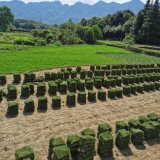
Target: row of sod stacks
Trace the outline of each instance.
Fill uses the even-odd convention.
[[[84,82],[80,80],[77,85],[77,89],[80,91],[84,91],[85,89],[85,82]]]
[[[119,98],[123,96],[122,93],[123,95],[123,90],[120,88],[116,88],[116,97],[120,97]]]
[[[78,160],[92,160],[94,159],[95,151],[95,137],[87,135],[83,135],[80,137],[79,148]]]
[[[80,73],[80,79],[85,79],[86,77],[86,71],[85,70],[81,70]]]
[[[89,91],[88,94],[88,101],[96,101],[96,92],[94,91]]]
[[[137,92],[139,93],[143,93],[144,89],[144,86],[142,85],[137,85]]]
[[[59,90],[60,93],[62,94],[66,94],[67,92],[67,84],[65,83],[60,83]]]
[[[24,82],[27,82],[25,83],[29,82],[33,82],[35,80],[36,76],[36,74],[32,72],[28,73],[24,73]]]
[[[67,95],[67,99],[66,103],[68,106],[72,106],[73,104],[73,107],[76,103],[76,98],[75,93],[70,93],[68,94]]]
[[[44,96],[46,91],[46,86],[44,82],[39,82],[37,86],[37,95],[40,96]]]
[[[56,94],[56,93],[58,89],[58,85],[54,82],[56,81],[49,81],[48,84],[49,88],[48,93],[52,95]]]
[[[11,98],[16,99],[17,97],[17,89],[15,85],[13,84],[9,84],[7,85],[8,93],[8,98],[10,98],[13,99]]]
[[[51,137],[49,143],[49,156],[51,159],[52,160],[71,160],[70,150],[69,149],[66,145],[64,141],[61,137]]]
[[[25,146],[21,148],[17,150],[16,149],[15,156],[15,160],[34,160],[35,158],[35,153],[33,149],[29,146]]]
[[[108,97],[111,98],[115,98],[116,96],[116,89],[109,89],[108,92]]]
[[[34,83],[30,82],[29,82],[25,84],[29,86],[30,94],[33,94],[34,92]]]
[[[27,85],[22,85],[21,88],[21,96],[24,97],[29,97],[30,95],[30,87]]]
[[[121,130],[118,130],[116,137],[116,138],[115,142],[117,146],[121,148],[125,148],[128,147],[128,146],[130,142],[130,136],[131,136],[130,132],[124,129],[119,129]]]
[[[129,129],[129,125],[123,121],[117,121],[116,124],[116,132],[117,132],[122,129],[124,129],[128,131]]]
[[[71,75],[72,80],[73,79],[77,77],[77,71],[71,71],[70,73]]]
[[[7,80],[6,75],[0,75],[0,84],[4,85],[5,83],[6,85]]]
[[[38,109],[42,110],[46,110],[47,108],[47,104],[48,102],[47,97],[39,97],[38,100]]]
[[[60,71],[58,73],[58,79],[64,80],[64,72]]]
[[[69,79],[67,80],[68,90],[71,92],[76,92],[77,88],[77,82],[73,79]]]
[[[84,92],[78,92],[78,102],[81,103],[86,103],[86,93]]]
[[[140,129],[144,132],[144,136],[146,140],[149,139],[153,138],[154,136],[155,127],[150,124],[146,122],[141,124],[140,125]]]
[[[126,86],[123,87],[123,94],[126,95],[130,95],[131,93],[131,87],[126,85]]]
[[[107,131],[108,132],[104,132],[99,135],[98,150],[99,155],[105,157],[113,156],[113,142],[114,144],[113,139],[113,137],[111,132]]]
[[[92,91],[93,87],[93,80],[92,79],[88,79],[88,81],[87,79],[85,83],[86,85],[86,89],[91,89]]]
[[[27,99],[26,101],[25,99],[25,103],[24,101],[25,105],[24,108],[24,112],[33,112],[35,108],[34,101],[31,99]]]
[[[13,75],[13,79],[14,83],[20,83],[21,79],[21,77],[20,73],[14,73]]]
[[[98,129],[98,131],[97,136],[98,136],[102,133],[107,132],[111,132],[112,130],[111,126],[107,123],[102,123],[104,124],[99,124]]]
[[[70,151],[72,157],[76,157],[74,156],[78,155],[79,146],[80,140],[80,136],[75,134],[71,134],[73,135],[69,135],[67,138],[67,146],[69,147]]]
[[[61,97],[59,96],[53,96],[52,99],[52,107],[55,108],[61,108]]]
[[[18,108],[18,102],[8,102],[7,115],[17,115],[18,114],[18,110],[19,106]]]
[[[138,129],[140,124],[138,120],[134,119],[130,119],[128,122],[129,127],[130,129],[133,128]]]
[[[142,130],[134,128],[132,128],[130,129],[131,135],[131,142],[136,145],[143,144],[144,140],[144,134]]]
[[[106,99],[106,91],[100,90],[98,90],[98,99],[102,101],[105,101]]]
[[[81,69],[81,66],[77,66],[76,69],[77,73],[80,73]]]

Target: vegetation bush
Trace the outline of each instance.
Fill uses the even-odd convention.
[[[42,110],[46,110],[47,108],[47,104],[48,102],[47,97],[39,97],[38,100],[38,109]]]
[[[24,112],[33,112],[35,108],[34,101],[32,99],[29,99],[25,100],[24,104],[25,104],[24,108]]]
[[[21,159],[26,160],[34,160],[35,158],[35,153],[33,149],[29,146],[25,146],[21,148],[16,150],[15,155],[15,159],[18,160],[23,160]]]
[[[55,108],[61,108],[61,97],[59,96],[53,96],[52,99],[52,107]]]
[[[18,113],[19,105],[18,107],[18,102],[8,102],[7,115],[17,115]]]

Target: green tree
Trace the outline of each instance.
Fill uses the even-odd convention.
[[[93,25],[92,28],[94,32],[94,35],[95,39],[101,39],[102,37],[102,32],[100,28],[99,28],[97,24],[95,25]]]
[[[1,6],[3,7],[0,7],[0,31],[7,31],[5,30],[9,29],[10,25],[13,21],[14,20],[14,16],[9,8],[5,6]]]

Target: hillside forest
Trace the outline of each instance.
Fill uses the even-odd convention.
[[[14,16],[9,8],[5,6],[0,7],[0,31],[3,32],[11,31],[30,32],[33,36],[33,38],[26,40],[22,40],[20,39],[15,41],[16,44],[34,45],[37,44],[41,45],[52,44],[82,44],[84,43],[93,44],[97,43],[97,40],[104,39],[114,40],[118,40],[122,41],[127,44],[132,44],[137,43],[141,44],[160,45],[160,11],[159,0],[150,1],[152,0],[147,0],[146,4],[145,4],[143,9],[136,14],[129,10],[118,11],[110,16],[110,14],[102,18],[98,17],[93,17],[90,19],[82,19],[79,23],[75,24],[71,19],[65,23],[58,25],[50,25],[35,21],[31,20],[19,19],[14,19]]]

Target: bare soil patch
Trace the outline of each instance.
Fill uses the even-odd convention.
[[[149,113],[154,112],[160,115],[160,91],[155,91],[148,93],[144,92],[144,94],[131,95],[130,97],[123,96],[123,98],[119,99],[112,100],[107,98],[107,101],[103,102],[98,100],[94,103],[87,102],[85,105],[80,105],[78,102],[75,107],[70,108],[66,106],[66,95],[62,95],[62,108],[58,110],[53,110],[51,106],[51,101],[52,97],[46,92],[46,96],[48,97],[48,108],[46,112],[39,112],[37,109],[37,100],[36,93],[29,97],[34,100],[36,108],[33,114],[23,114],[24,104],[25,99],[20,99],[21,84],[17,85],[18,92],[18,96],[16,100],[19,104],[19,113],[17,117],[12,118],[6,116],[7,106],[7,102],[10,101],[5,98],[3,100],[0,104],[0,160],[13,160],[15,159],[14,155],[16,150],[17,149],[26,145],[33,147],[36,153],[36,160],[47,160],[49,140],[51,136],[55,135],[58,136],[62,136],[65,140],[68,135],[73,133],[80,134],[81,130],[82,130],[88,127],[94,129],[97,133],[98,124],[108,122],[112,126],[114,138],[115,136],[115,125],[116,121],[121,120],[128,122],[129,119],[134,118],[138,118],[139,115],[145,115]],[[145,141],[144,145],[136,146],[130,144],[128,148],[121,150],[114,146],[114,157],[109,159],[122,160],[160,160],[160,139],[150,139],[152,140]],[[13,82],[13,78],[12,75],[7,75],[7,83],[9,84]],[[36,72],[36,75],[43,75],[47,71],[42,71]],[[100,158],[97,154],[93,160],[100,160]],[[7,85],[0,87],[7,91]],[[48,71],[60,71],[58,69],[46,70]],[[102,89],[107,91],[104,87]],[[22,83],[23,81],[23,75],[22,77]],[[83,68],[87,69],[88,67]],[[59,93],[56,95],[60,95]],[[36,85],[35,88],[36,91]]]

